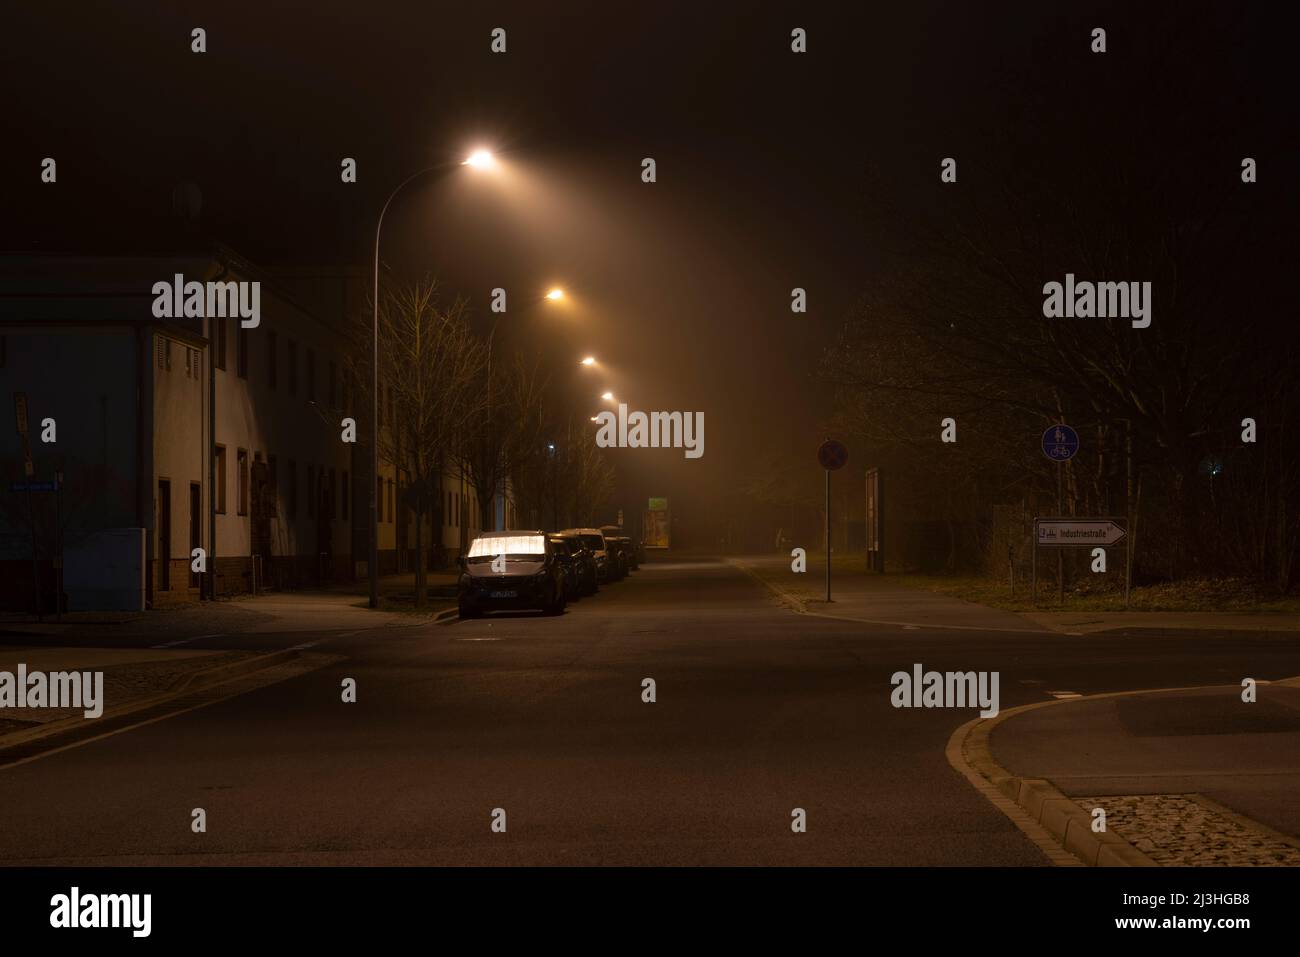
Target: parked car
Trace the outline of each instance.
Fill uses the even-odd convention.
[[[632,539],[625,534],[621,526],[610,525],[601,527],[601,531],[608,543],[612,543],[614,548],[621,554],[624,566],[629,571],[638,569],[640,564],[638,550]]]
[[[578,600],[583,593],[585,584],[581,578],[582,568],[568,541],[561,537],[555,536],[548,536],[548,542],[563,570],[566,599]]]
[[[581,539],[584,545],[592,551],[596,566],[598,583],[604,584],[614,580],[617,576],[617,569],[608,550],[603,534],[597,528],[573,528],[564,530],[561,534],[574,535]]]
[[[472,618],[491,610],[538,608],[548,614],[557,615],[563,613],[566,603],[564,569],[543,531],[513,531],[483,532],[472,541],[462,562],[462,574],[459,581],[459,610],[461,618]]]
[[[580,535],[570,532],[558,532],[551,535],[551,539],[563,542],[567,545],[573,558],[580,586],[579,594],[584,595],[596,594],[599,587],[597,564],[594,552],[586,545]]]

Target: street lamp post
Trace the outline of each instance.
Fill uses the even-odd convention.
[[[373,272],[372,413],[372,423],[370,501],[370,552],[368,566],[369,588],[369,608],[378,607],[378,543],[379,415],[379,259],[381,231],[385,215],[394,198],[411,182],[428,174],[448,170],[457,165],[467,165],[477,168],[490,167],[493,163],[492,154],[480,149],[461,163],[444,163],[424,168],[410,175],[391,191],[380,211],[375,233]]]

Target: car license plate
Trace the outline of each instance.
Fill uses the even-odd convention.
[[[518,595],[517,591],[511,590],[498,590],[490,593],[490,597],[496,599],[501,599],[516,598]]]

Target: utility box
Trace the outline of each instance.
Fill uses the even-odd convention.
[[[75,542],[65,543],[63,587],[69,611],[144,611],[146,607],[146,530],[142,528],[118,528],[96,531]]]

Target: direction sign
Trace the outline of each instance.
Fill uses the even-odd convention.
[[[1037,545],[1049,547],[1086,547],[1107,546],[1119,543],[1125,536],[1125,530],[1111,519],[1095,518],[1070,519],[1038,519],[1036,523],[1036,533]]]
[[[1059,424],[1050,427],[1044,431],[1041,439],[1042,449],[1046,457],[1054,461],[1061,462],[1067,461],[1077,454],[1080,444],[1077,432],[1072,428],[1063,424]]]
[[[848,456],[847,450],[843,444],[835,440],[827,440],[820,446],[817,455],[820,466],[829,471],[837,470],[846,464]]]

